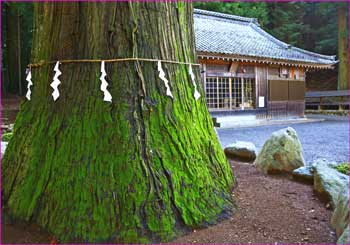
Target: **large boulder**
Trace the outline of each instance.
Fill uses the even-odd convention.
[[[336,202],[336,206],[331,219],[331,223],[336,232],[337,237],[341,236],[344,231],[349,224],[350,213],[349,208],[350,204],[349,199],[349,190],[347,189],[343,189],[339,194]]]
[[[256,148],[254,144],[250,142],[240,141],[236,141],[236,142],[227,146],[224,150],[225,153],[227,157],[232,159],[235,160],[246,162],[253,162],[256,158],[257,153]]]
[[[336,166],[334,163],[330,163],[323,159],[318,159],[313,163],[314,175],[314,190],[322,197],[328,201],[330,201],[332,207],[336,209],[339,194],[344,192],[344,190],[348,192],[349,186],[349,176],[341,173],[334,168]]]
[[[350,244],[349,233],[349,218],[350,214],[349,207],[350,204],[349,199],[349,176],[346,175],[336,170],[337,163],[333,162],[328,162],[324,159],[318,159],[312,164],[314,175],[314,190],[322,197],[329,201],[331,205],[334,209],[331,220],[331,223],[336,232],[338,239],[337,244]]]
[[[265,173],[291,172],[296,169],[305,165],[305,162],[302,153],[302,148],[296,132],[293,128],[290,127],[274,132],[271,136],[265,143],[255,162],[258,169]]]
[[[340,237],[338,238],[337,243],[338,244],[348,244],[346,245],[350,244],[350,226],[348,225]]]

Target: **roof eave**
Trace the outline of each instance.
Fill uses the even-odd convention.
[[[298,67],[302,67],[316,69],[334,69],[334,65],[338,62],[337,61],[333,61],[335,62],[329,64],[319,63],[315,63],[299,61],[294,61],[281,59],[261,57],[241,55],[232,55],[216,53],[213,53],[197,51],[198,58],[207,59],[231,61],[238,61],[252,63],[275,65],[293,66]]]

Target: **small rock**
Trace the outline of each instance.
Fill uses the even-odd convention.
[[[293,171],[292,173],[293,179],[312,184],[313,182],[313,167],[309,165],[307,166],[298,168],[294,170]]]
[[[225,153],[228,158],[244,162],[253,162],[256,158],[257,153],[256,148],[254,144],[250,142],[240,141],[236,141],[236,142],[227,146],[224,150]]]
[[[9,142],[5,142],[1,141],[1,156],[3,156],[7,147],[8,143]]]

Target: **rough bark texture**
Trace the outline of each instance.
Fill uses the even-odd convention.
[[[212,224],[232,211],[231,189],[234,181],[232,173],[217,139],[203,96],[196,102],[193,96],[194,91],[186,65],[163,64],[175,100],[166,96],[164,83],[158,78],[157,64],[153,62],[106,63],[110,91],[113,97],[113,103],[104,102],[100,86],[100,63],[62,64],[60,68],[63,74],[59,77],[62,83],[59,87],[61,95],[57,101],[53,102],[51,83],[53,75],[53,65],[47,65],[33,70],[32,100],[24,103],[16,120],[13,138],[9,144],[3,160],[3,200],[9,215],[20,220],[38,223],[52,233],[62,242],[130,242],[167,241],[189,228]],[[58,3],[37,3],[35,7],[35,29],[32,54],[32,62],[72,59],[99,59],[137,57],[196,62],[191,4],[184,3]],[[194,68],[199,86],[198,68]],[[200,93],[205,93],[200,85]]]
[[[349,53],[349,40],[348,31],[347,14],[347,10],[349,6],[348,3],[340,3],[338,7],[338,57],[339,61],[338,82],[338,89],[340,90],[344,90],[349,89]]]

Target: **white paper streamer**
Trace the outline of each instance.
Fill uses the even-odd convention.
[[[101,74],[100,81],[101,79],[101,84],[100,88],[101,90],[104,94],[104,101],[112,102],[112,97],[108,90],[107,89],[108,84],[105,78],[107,74],[105,70],[105,61],[102,61],[101,64]]]
[[[62,73],[59,69],[59,63],[60,65],[59,61],[57,61],[55,66],[54,69],[55,73],[54,76],[53,81],[50,85],[54,90],[52,94],[54,101],[56,101],[60,95],[58,88],[58,87],[61,83],[59,79],[58,78]]]
[[[163,82],[164,80],[164,84],[166,88],[166,95],[172,98],[173,98],[173,96],[169,86],[169,82],[166,78],[165,76],[165,72],[163,70],[161,65],[161,61],[158,61],[158,65],[159,77]]]
[[[195,80],[195,76],[192,69],[192,65],[189,65],[189,74],[191,78],[193,85],[195,89],[194,96],[195,100],[198,100],[200,97],[201,96],[197,89],[197,86]]]
[[[31,70],[29,68],[29,71],[26,78],[26,81],[28,81],[27,88],[26,98],[29,100],[31,100],[31,90],[30,88],[33,84],[31,80],[32,78]]]

